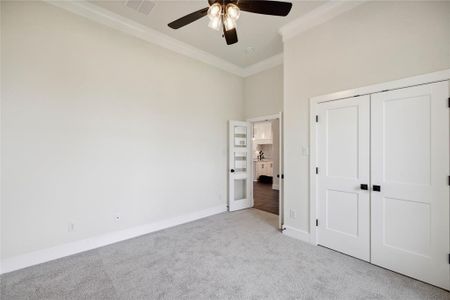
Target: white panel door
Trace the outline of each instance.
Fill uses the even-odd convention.
[[[252,203],[251,198],[252,200],[250,185],[253,181],[249,177],[251,165],[251,152],[249,140],[251,134],[250,127],[250,123],[238,121],[229,121],[229,166],[228,170],[229,176],[229,196],[228,203],[229,211],[237,210],[251,207]]]
[[[447,289],[450,289],[449,246],[449,130],[448,82],[442,82],[374,94],[371,99],[372,135],[371,157],[372,179],[372,253],[371,258],[373,263],[398,272]]]
[[[370,257],[370,193],[367,189],[369,184],[370,112],[370,96],[361,96],[346,99],[322,103],[318,105],[318,121],[317,125],[318,143],[318,208],[318,222],[317,235],[319,244],[353,256],[368,261]]]

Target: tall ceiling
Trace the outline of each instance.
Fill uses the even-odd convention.
[[[246,67],[266,59],[282,52],[282,41],[278,31],[282,26],[297,18],[303,16],[326,1],[293,1],[293,6],[290,14],[286,17],[271,16],[242,12],[237,24],[239,43],[227,46],[220,32],[208,28],[208,18],[206,17],[177,30],[173,30],[166,25],[170,22],[192,12],[208,6],[207,0],[164,1],[134,0],[90,0],[90,2],[105,9],[155,30],[221,58],[240,67]]]

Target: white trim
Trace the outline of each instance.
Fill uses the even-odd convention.
[[[158,31],[133,21],[94,4],[90,3],[86,0],[69,1],[51,0],[42,0],[48,3],[71,12],[130,35],[205,63],[244,78],[261,72],[279,65],[283,64],[283,54],[280,53],[254,64],[246,67],[241,67],[200,49],[171,37]],[[300,33],[312,28],[329,20],[344,12],[349,10],[364,2],[344,1],[329,1],[301,17],[282,27],[279,31],[282,35],[284,41]]]
[[[244,69],[225,60],[185,43],[171,37],[156,30],[150,28],[114,13],[106,9],[100,7],[85,0],[70,1],[50,0],[43,0],[48,3],[107,26],[154,44],[200,61],[236,75],[244,77]]]
[[[315,170],[317,158],[317,154],[316,139],[317,141],[316,132],[316,126],[315,117],[317,109],[317,103],[311,99],[310,106],[310,133],[309,158],[310,162],[309,171],[309,179],[310,187],[309,191],[310,203],[310,216],[309,220],[310,236],[310,243],[317,245],[317,232],[315,224],[315,221],[317,217],[317,204],[316,197],[317,199],[316,176]]]
[[[311,243],[317,244],[317,233],[315,224],[315,220],[317,216],[317,196],[315,166],[317,165],[316,128],[315,116],[317,111],[317,106],[319,103],[353,97],[377,93],[383,91],[392,90],[442,81],[450,80],[450,69],[440,71],[406,78],[367,86],[333,93],[310,98],[310,117],[309,115],[310,137],[310,160],[309,169],[310,186],[309,190],[310,210],[310,223]]]
[[[283,144],[282,136],[283,132],[282,115],[282,111],[276,114],[257,117],[247,119],[246,121],[252,125],[256,122],[261,122],[279,119],[279,158],[279,170],[280,174],[283,174],[283,158],[282,154]],[[282,228],[284,212],[283,211],[284,203],[283,196],[283,192],[282,177],[279,180],[280,185],[272,185],[272,189],[275,189],[279,190],[279,204],[278,225],[280,229]],[[249,179],[252,183],[250,187],[251,202],[251,206],[254,207],[253,190],[253,180],[254,176],[253,171],[254,170],[253,165],[254,164],[253,157],[253,139],[250,139],[251,159],[251,166],[248,181]],[[251,134],[253,137],[253,126],[251,126]]]
[[[256,122],[262,122],[271,120],[280,119],[281,117],[281,112],[276,114],[263,116],[258,117],[250,118],[245,121],[253,123]]]
[[[178,40],[160,32],[119,15],[85,0],[70,1],[50,0],[42,0],[48,3],[76,14],[143,40],[210,65],[244,78],[256,74],[274,67],[283,64],[283,52],[249,66],[245,67],[241,67],[200,49]],[[345,1],[331,1],[322,5],[305,15],[282,27],[279,32],[283,35],[283,41],[301,32],[303,32],[327,21],[348,10],[353,8],[363,2]]]
[[[297,239],[298,239],[305,242],[310,243],[310,233],[309,233],[306,231],[294,228],[290,226],[284,225],[284,230],[282,231],[284,235]]]
[[[272,187],[272,189],[277,190],[279,190],[280,189],[280,185],[278,184],[273,184]]]
[[[328,21],[347,11],[348,11],[365,2],[364,0],[360,1],[329,1],[291,22],[281,27],[279,31],[283,38],[283,42],[284,42],[299,34]]]
[[[242,75],[243,77],[247,77],[256,74],[283,64],[283,53],[279,53],[279,54],[273,56],[254,64],[242,69]]]
[[[247,77],[282,64],[283,60],[283,54],[281,53],[244,68],[229,62],[225,60],[200,49],[180,41],[158,31],[138,23],[84,0],[71,1],[49,0],[42,0],[47,3],[66,10],[117,30],[151,43],[189,57],[241,77]]]
[[[218,206],[160,221],[143,225],[90,238],[72,242],[49,248],[9,258],[2,260],[0,274],[6,273],[31,266],[71,255],[101,247],[143,235],[182,224],[228,211],[225,205]]]
[[[313,102],[317,103],[341,99],[351,97],[365,95],[383,91],[396,89],[403,88],[436,82],[443,81],[450,79],[450,69],[445,69],[447,70],[443,70],[431,73],[401,79],[357,88],[332,93],[320,96],[313,97],[310,99],[311,103]]]

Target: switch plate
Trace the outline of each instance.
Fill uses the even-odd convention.
[[[68,232],[73,232],[75,228],[75,227],[74,223],[69,223],[67,229],[68,227]]]
[[[290,218],[295,219],[296,217],[296,211],[291,209],[290,211],[290,215],[289,213]]]

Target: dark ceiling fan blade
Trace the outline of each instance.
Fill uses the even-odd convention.
[[[237,32],[235,28],[232,29],[226,32],[224,27],[224,34],[227,45],[231,45],[237,43],[238,41]]]
[[[207,7],[194,12],[189,14],[174,21],[167,25],[173,29],[177,29],[189,24],[207,15],[208,7]]]
[[[281,16],[287,16],[292,8],[292,3],[286,2],[261,0],[257,1],[253,0],[240,0],[237,4],[240,10],[255,13],[268,15]]]

